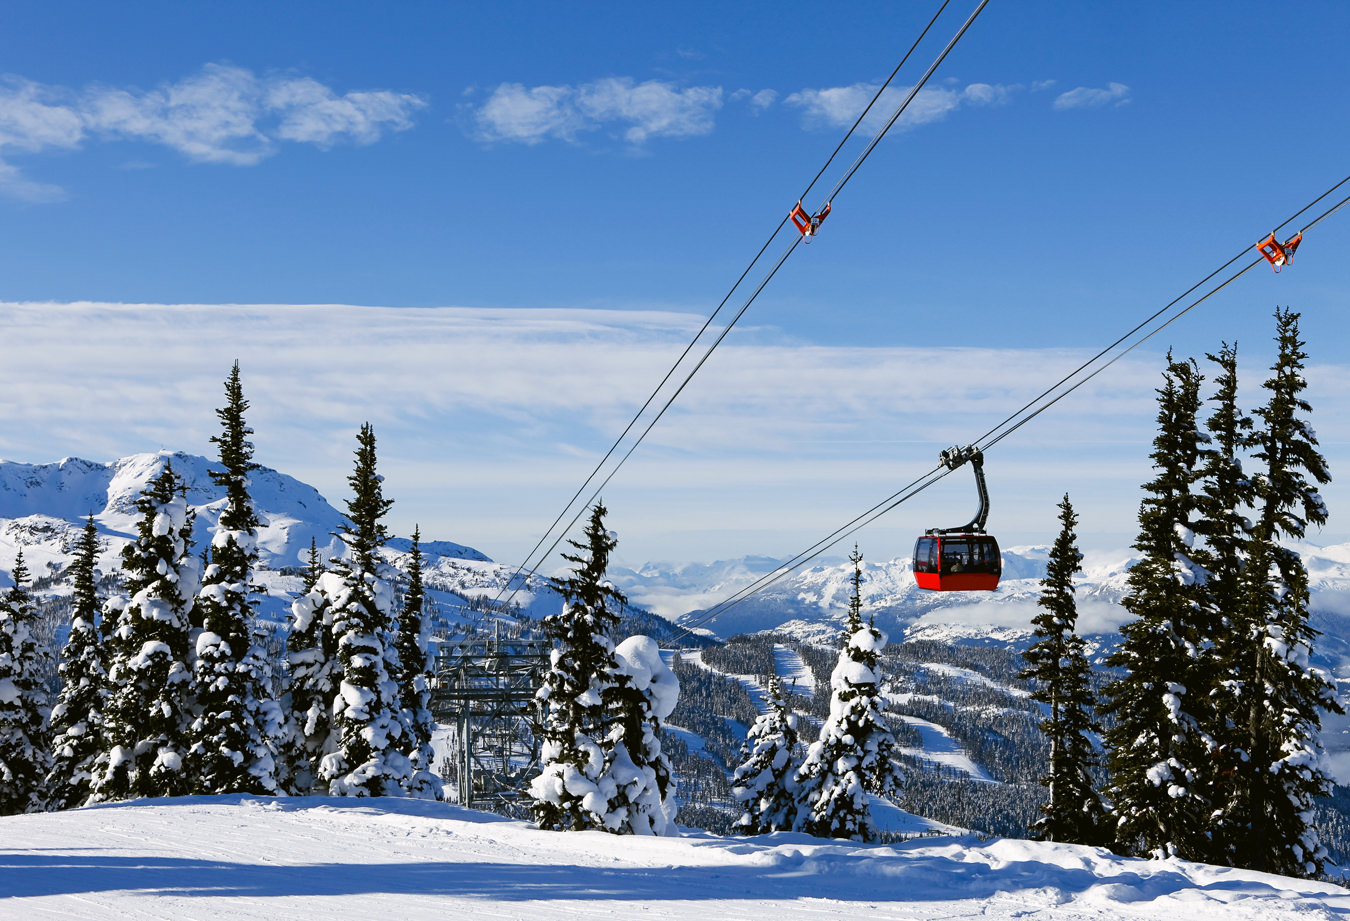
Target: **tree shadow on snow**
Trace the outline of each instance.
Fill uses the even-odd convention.
[[[0,853],[0,896],[37,897],[120,891],[179,897],[283,897],[416,894],[496,901],[574,900],[677,901],[802,898],[905,902],[974,899],[1052,888],[1066,901],[1092,890],[1104,902],[1146,901],[1183,890],[1195,890],[1223,902],[1252,897],[1281,898],[1279,879],[1219,878],[1201,885],[1177,870],[1147,862],[1107,877],[1087,868],[1070,868],[1035,860],[989,863],[938,855],[910,855],[884,848],[867,855],[779,852],[753,866],[733,865],[631,868],[432,861],[418,863],[274,865],[147,856],[97,856],[71,848],[59,853],[45,850]]]

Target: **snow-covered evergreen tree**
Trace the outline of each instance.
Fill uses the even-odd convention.
[[[109,696],[105,713],[105,746],[97,761],[91,792],[92,801],[185,794],[191,786],[184,769],[190,713],[187,705],[192,673],[188,665],[191,612],[200,584],[200,562],[191,552],[192,513],[184,498],[182,481],[167,462],[136,501],[141,514],[136,539],[123,550],[123,567],[129,599],[112,599],[104,610],[104,619],[113,618],[108,674]]]
[[[732,780],[733,796],[744,810],[735,827],[738,832],[752,836],[795,827],[799,793],[795,776],[799,768],[797,716],[788,709],[778,676],[768,679],[767,712],[760,715],[750,729],[743,750],[744,760],[735,770]]]
[[[332,599],[331,626],[342,671],[339,695],[331,704],[338,743],[319,763],[319,780],[331,795],[370,796],[416,793],[430,796],[429,790],[413,789],[413,765],[405,753],[410,728],[401,707],[397,677],[400,672],[396,642],[397,628],[393,588],[378,573],[378,552],[389,537],[382,520],[393,502],[383,497],[382,478],[376,472],[375,436],[368,422],[359,432],[355,471],[348,479],[354,494],[347,504],[348,526],[340,533],[349,550],[349,557],[337,566],[342,588]]]
[[[862,624],[861,613],[862,556],[855,550],[849,560],[854,563],[847,636],[831,679],[832,694],[829,718],[823,723],[818,740],[810,746],[796,778],[799,788],[798,829],[820,837],[874,840],[877,830],[870,814],[868,791],[884,795],[897,793],[902,778],[894,760],[895,742],[882,714],[880,654],[888,639],[872,622]]]
[[[1203,474],[1197,530],[1209,551],[1207,592],[1220,621],[1214,638],[1212,704],[1208,711],[1213,723],[1205,728],[1216,744],[1209,796],[1212,809],[1213,847],[1204,857],[1215,862],[1232,862],[1232,849],[1244,832],[1235,821],[1237,787],[1233,782],[1245,760],[1245,720],[1238,716],[1245,711],[1235,664],[1248,660],[1253,639],[1250,629],[1244,628],[1244,585],[1251,532],[1250,511],[1255,500],[1255,484],[1243,468],[1243,454],[1251,445],[1253,421],[1238,405],[1237,346],[1224,342],[1218,353],[1205,356],[1217,368],[1216,391],[1209,401],[1215,406],[1205,425],[1212,439],[1203,452]]]
[[[409,581],[398,623],[397,649],[400,670],[397,677],[401,706],[408,722],[409,732],[405,752],[411,760],[413,769],[412,787],[421,794],[440,799],[442,795],[442,782],[434,772],[432,738],[436,723],[431,711],[431,690],[435,667],[429,655],[430,623],[426,615],[420,544],[420,527],[415,526],[409,555],[408,572]]]
[[[1036,839],[1094,845],[1104,843],[1105,807],[1090,774],[1097,761],[1092,734],[1098,730],[1093,718],[1093,697],[1089,680],[1090,672],[1082,638],[1076,632],[1077,610],[1074,596],[1073,575],[1081,570],[1082,555],[1078,550],[1075,529],[1077,518],[1066,493],[1059,506],[1061,530],[1049,553],[1046,576],[1042,581],[1038,605],[1044,610],[1033,619],[1036,642],[1023,653],[1028,666],[1019,677],[1036,682],[1031,698],[1046,705],[1048,713],[1040,725],[1050,744],[1049,769],[1041,781],[1048,788],[1048,799],[1031,830]]]
[[[607,756],[606,777],[613,781],[616,791],[614,812],[620,816],[616,827],[613,815],[606,817],[605,829],[622,834],[663,835],[674,833],[678,805],[675,798],[674,778],[668,757],[662,751],[660,732],[663,721],[669,717],[678,702],[679,681],[662,659],[658,644],[650,637],[638,635],[624,640],[615,650],[619,681],[614,693],[619,716],[606,741]]]
[[[1202,860],[1213,856],[1216,846],[1212,835],[1210,795],[1216,743],[1205,727],[1213,725],[1210,691],[1216,680],[1208,654],[1219,620],[1206,591],[1205,551],[1193,541],[1201,503],[1197,484],[1208,436],[1198,430],[1200,376],[1194,362],[1171,360],[1159,393],[1159,430],[1151,456],[1156,476],[1146,486],[1140,512],[1140,533],[1134,546],[1142,556],[1129,572],[1129,593],[1122,603],[1136,618],[1120,629],[1124,640],[1109,662],[1127,673],[1108,687],[1105,709],[1117,720],[1106,734],[1112,778],[1108,795],[1113,804],[1116,843],[1127,852]]]
[[[287,689],[282,700],[286,715],[285,743],[281,752],[288,787],[292,792],[303,795],[327,791],[327,786],[318,784],[319,768],[324,758],[336,751],[339,737],[334,721],[334,702],[340,699],[342,664],[338,657],[337,638],[332,629],[333,601],[345,594],[345,581],[339,573],[319,572],[305,593],[293,601],[286,643]]]
[[[52,742],[52,762],[47,781],[48,809],[63,810],[80,806],[88,799],[95,761],[102,747],[103,715],[107,691],[105,654],[98,627],[100,601],[97,589],[96,566],[101,543],[91,514],[75,546],[74,558],[70,568],[73,578],[71,625],[61,657],[58,673],[62,683],[57,702],[51,712]]]
[[[1328,794],[1331,784],[1320,741],[1320,712],[1342,713],[1332,682],[1309,663],[1316,632],[1308,623],[1309,578],[1298,552],[1280,541],[1302,539],[1309,524],[1321,527],[1327,520],[1327,510],[1315,485],[1330,482],[1330,475],[1307,417],[1312,408],[1301,395],[1306,386],[1302,371],[1305,358],[1297,314],[1285,308],[1276,312],[1278,353],[1271,377],[1264,384],[1269,399],[1255,414],[1260,420],[1253,438],[1254,457],[1263,467],[1256,481],[1258,519],[1249,545],[1243,590],[1246,602],[1237,621],[1237,632],[1248,640],[1247,652],[1229,664],[1236,695],[1245,708],[1239,715],[1240,756],[1234,759],[1233,796],[1225,821],[1235,865],[1282,874],[1315,876],[1323,870],[1326,853],[1312,824],[1313,798]]]
[[[543,710],[540,774],[531,781],[532,815],[541,828],[556,830],[602,829],[613,811],[616,792],[612,780],[606,781],[606,741],[615,722],[613,702],[619,681],[612,634],[619,621],[619,608],[626,600],[605,578],[608,559],[617,542],[604,528],[605,507],[599,503],[593,508],[584,533],[585,542],[568,541],[579,552],[563,556],[575,565],[571,575],[554,583],[563,600],[562,610],[545,618],[543,628],[553,643],[550,665],[537,696]]]
[[[13,586],[0,597],[0,816],[40,811],[44,808],[43,786],[50,768],[48,695],[41,678],[47,655],[34,636],[37,614],[33,598],[25,587],[28,572],[20,549],[12,572]]]
[[[226,406],[216,411],[222,426],[221,434],[210,439],[218,445],[221,470],[210,470],[211,479],[227,493],[207,555],[207,563],[197,604],[197,618],[202,627],[196,636],[192,694],[197,715],[189,730],[188,770],[194,792],[210,794],[233,792],[276,793],[276,743],[281,713],[269,690],[267,661],[255,638],[252,576],[255,563],[258,521],[249,491],[249,472],[257,468],[244,415],[246,408],[237,360],[225,382]]]

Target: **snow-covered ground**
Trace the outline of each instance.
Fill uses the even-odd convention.
[[[678,921],[761,918],[808,918],[814,921],[1052,918],[1058,921],[1140,919],[1249,921],[1350,918],[1350,892],[1336,886],[1183,862],[1127,860],[1097,849],[1003,839],[928,837],[893,846],[865,846],[786,833],[751,839],[721,838],[704,833],[664,839],[540,831],[529,825],[455,807],[405,800],[268,799],[236,796],[144,801],[58,813],[0,817],[0,919],[16,921],[142,921],[146,919],[260,921],[321,918],[438,921],[448,918],[495,919],[657,918]]]

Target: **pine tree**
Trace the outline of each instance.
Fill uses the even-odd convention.
[[[41,678],[46,655],[33,633],[37,618],[34,600],[24,586],[28,579],[28,572],[20,549],[12,571],[13,586],[0,599],[0,816],[41,811],[44,806],[43,785],[50,768],[49,743],[49,706]]]
[[[313,590],[318,583],[320,576],[325,572],[321,556],[318,551],[315,538],[311,537],[311,545],[308,556],[306,569],[301,594],[306,594]]]
[[[1200,458],[1209,438],[1197,429],[1201,377],[1194,362],[1172,360],[1170,355],[1163,388],[1159,390],[1159,430],[1151,457],[1156,475],[1146,486],[1140,513],[1140,534],[1134,546],[1142,556],[1129,573],[1129,594],[1122,604],[1136,618],[1121,628],[1123,643],[1108,662],[1127,673],[1108,687],[1105,709],[1117,720],[1107,733],[1116,842],[1125,852],[1205,860],[1216,851],[1209,820],[1215,741],[1204,729],[1213,725],[1210,690],[1215,682],[1209,650],[1218,621],[1206,588],[1205,552],[1194,543],[1194,528],[1200,515]]]
[[[185,500],[182,481],[168,463],[139,496],[137,539],[124,549],[122,566],[129,598],[112,600],[104,609],[104,619],[113,618],[108,674],[109,695],[105,715],[105,744],[96,764],[91,791],[91,801],[186,794],[191,787],[184,769],[190,713],[187,705],[192,673],[188,665],[191,612],[200,584],[199,560],[191,553],[192,513]]]
[[[611,820],[606,822],[606,829],[620,834],[665,835],[674,832],[677,810],[673,770],[660,742],[662,723],[673,711],[678,701],[679,681],[662,659],[658,644],[651,637],[636,635],[625,640],[615,648],[618,681],[614,696],[619,718],[607,738],[608,753],[605,776],[614,783],[616,791],[614,811],[622,817],[616,826]]]
[[[413,767],[413,787],[426,795],[439,799],[442,795],[441,779],[434,773],[432,738],[436,723],[431,711],[431,688],[434,675],[433,664],[429,655],[430,625],[424,609],[425,601],[422,572],[423,559],[420,548],[420,527],[415,526],[409,557],[409,582],[398,624],[397,649],[400,670],[397,677],[401,706],[406,715],[410,730],[406,750]]]
[[[796,822],[799,793],[795,777],[800,765],[797,749],[797,717],[786,705],[779,679],[774,675],[768,682],[767,711],[759,716],[748,732],[746,746],[741,750],[745,760],[735,769],[732,780],[733,798],[744,810],[736,825],[736,831],[749,835],[792,829]]]
[[[107,684],[105,654],[98,626],[100,603],[96,580],[97,557],[100,550],[98,533],[91,514],[76,544],[71,570],[73,578],[72,621],[58,671],[62,686],[51,716],[52,738],[52,764],[47,779],[48,807],[56,811],[81,806],[89,797],[93,769],[102,744],[103,712],[106,704]]]
[[[1313,798],[1328,794],[1332,782],[1325,769],[1320,739],[1320,712],[1342,713],[1332,682],[1308,663],[1317,632],[1308,624],[1309,578],[1298,552],[1280,541],[1303,539],[1308,524],[1322,526],[1327,520],[1327,510],[1314,484],[1328,484],[1330,473],[1306,418],[1312,407],[1300,396],[1306,385],[1302,372],[1306,355],[1299,331],[1299,315],[1287,309],[1276,311],[1278,354],[1271,377],[1264,384],[1269,400],[1256,414],[1260,421],[1253,438],[1254,458],[1264,467],[1256,482],[1258,520],[1248,546],[1248,563],[1242,589],[1246,599],[1235,631],[1247,640],[1247,652],[1231,663],[1233,687],[1246,712],[1239,728],[1242,750],[1234,760],[1233,797],[1225,822],[1232,844],[1231,856],[1236,865],[1282,874],[1315,876],[1323,871],[1326,854],[1312,825]]]
[[[1074,596],[1073,575],[1081,570],[1082,555],[1077,548],[1075,528],[1077,519],[1067,494],[1059,505],[1061,530],[1049,554],[1046,577],[1042,581],[1038,605],[1044,610],[1033,619],[1035,643],[1023,653],[1028,666],[1018,677],[1036,682],[1031,698],[1046,705],[1049,713],[1039,726],[1051,745],[1047,775],[1041,781],[1048,789],[1048,801],[1031,830],[1035,839],[1093,845],[1104,843],[1105,807],[1093,784],[1091,772],[1096,765],[1095,749],[1090,734],[1098,731],[1092,715],[1093,699],[1089,680],[1090,672],[1083,639],[1076,633],[1077,610]]]
[[[593,509],[584,532],[585,542],[568,541],[579,552],[563,556],[575,565],[571,575],[554,583],[563,600],[562,610],[545,618],[542,627],[555,646],[537,698],[544,712],[542,721],[541,772],[531,783],[532,815],[541,828],[556,830],[578,830],[607,827],[616,793],[612,783],[603,784],[608,753],[605,744],[614,723],[612,703],[618,683],[613,634],[619,622],[619,606],[625,603],[624,596],[605,579],[609,555],[618,543],[604,528],[605,507],[599,502]]]
[[[412,789],[412,764],[404,752],[410,730],[400,705],[397,678],[400,671],[396,643],[397,628],[392,587],[378,573],[378,552],[389,536],[382,520],[393,503],[383,497],[382,478],[376,472],[375,436],[368,422],[359,432],[354,473],[348,478],[354,495],[347,503],[348,524],[340,532],[350,556],[338,566],[341,592],[332,599],[331,625],[342,670],[340,693],[331,706],[338,739],[335,749],[321,759],[318,780],[327,785],[330,795],[371,796],[427,792]]]
[[[1215,405],[1206,425],[1212,441],[1203,452],[1203,473],[1200,516],[1196,529],[1209,551],[1207,591],[1219,620],[1212,653],[1214,662],[1210,714],[1213,723],[1205,728],[1216,742],[1209,797],[1212,807],[1213,846],[1204,857],[1214,862],[1231,863],[1233,846],[1244,833],[1234,820],[1236,787],[1231,781],[1241,769],[1245,753],[1245,721],[1234,717],[1244,711],[1235,664],[1247,658],[1252,640],[1244,624],[1244,586],[1252,526],[1246,514],[1255,501],[1255,484],[1243,469],[1243,454],[1251,445],[1253,422],[1238,403],[1237,348],[1225,342],[1217,354],[1207,354],[1207,359],[1217,367],[1216,392],[1209,402]]]
[[[249,473],[256,468],[244,414],[250,404],[244,399],[237,360],[225,382],[226,406],[216,411],[222,427],[221,434],[210,439],[219,447],[220,470],[209,471],[214,484],[225,488],[226,498],[207,555],[207,562],[197,606],[202,631],[196,635],[192,694],[198,714],[189,731],[189,773],[195,793],[214,794],[233,792],[277,793],[275,741],[279,730],[279,709],[269,693],[266,659],[255,638],[256,603],[252,597],[252,573],[258,557],[256,548],[258,521],[249,491]]]
[[[829,717],[822,726],[818,741],[810,746],[796,778],[799,788],[798,829],[817,836],[872,841],[878,833],[870,814],[868,791],[884,795],[898,793],[901,777],[895,762],[895,742],[882,714],[879,654],[888,639],[873,623],[861,624],[862,556],[855,550],[849,559],[854,565],[848,624],[857,628],[845,641],[831,679],[832,695]]]

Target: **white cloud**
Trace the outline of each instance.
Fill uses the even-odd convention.
[[[335,502],[346,494],[353,434],[368,419],[378,431],[397,527],[481,545],[491,555],[522,554],[607,448],[702,321],[697,315],[632,311],[420,309],[306,306],[154,306],[87,304],[0,304],[0,327],[6,330],[6,361],[0,364],[0,457],[42,463],[73,455],[98,460],[164,447],[209,454],[222,381],[234,358],[240,359],[261,461],[311,482]],[[797,551],[894,489],[898,479],[932,466],[937,448],[972,438],[1037,391],[1054,369],[1072,368],[1083,356],[1064,350],[820,347],[788,343],[764,330],[731,338],[713,356],[604,495],[632,526],[616,522],[634,559]],[[1157,368],[1153,361],[1127,359],[1002,448],[991,472],[1007,522],[1014,500],[1053,506],[1065,489],[1052,470],[1076,469],[1064,445],[1138,442],[1137,467],[1146,468]],[[1146,470],[1094,470],[1094,476],[1128,484],[1128,507]],[[749,541],[729,536],[714,549],[706,532],[710,524],[727,533],[773,532]],[[1046,464],[1043,441],[1054,445],[1060,467]]]
[[[773,106],[779,95],[774,89],[764,89],[756,92],[746,89],[739,89],[730,95],[729,99],[736,102],[748,102],[753,114],[758,114]]]
[[[979,106],[1005,104],[1022,87],[1018,85],[994,85],[974,82],[963,89],[952,87],[926,87],[918,92],[898,122],[897,127],[910,128],[938,121],[962,106]],[[785,97],[784,103],[802,109],[804,121],[808,128],[836,128],[850,126],[877,92],[878,84],[860,84],[843,87],[803,90]],[[909,92],[911,88],[888,87],[863,121],[864,130],[876,132],[884,125]]]
[[[515,141],[534,144],[550,138],[576,143],[581,133],[609,127],[618,129],[628,143],[638,146],[655,137],[686,137],[710,133],[714,126],[714,114],[722,105],[722,90],[718,87],[680,87],[656,79],[637,84],[630,78],[608,78],[577,86],[539,86],[528,88],[518,83],[501,83],[474,114],[479,139],[486,141]]]
[[[1129,86],[1111,81],[1106,89],[1090,88],[1081,86],[1061,94],[1055,100],[1053,104],[1054,109],[1059,110],[1100,107],[1110,104],[1117,106],[1123,105],[1131,101]]]
[[[257,125],[261,110],[262,84],[251,72],[241,68],[209,64],[199,74],[148,92],[99,87],[86,93],[81,115],[91,132],[162,143],[199,162],[253,165],[273,152],[273,142]]]
[[[210,454],[223,378],[235,358],[240,360],[260,462],[303,478],[337,503],[346,495],[354,433],[364,420],[375,425],[398,534],[420,521],[425,535],[475,544],[489,554],[510,560],[525,552],[596,463],[703,320],[694,314],[546,309],[400,309],[335,306],[175,306],[0,303],[7,353],[0,370],[0,456],[36,464],[71,455],[102,461],[160,447]],[[1087,357],[1080,350],[817,346],[788,341],[769,330],[737,329],[706,364],[605,492],[630,561],[796,553],[933,465],[939,448],[972,440]],[[1088,530],[1134,531],[1139,484],[1147,480],[1161,357],[1136,352],[991,451],[987,465],[1000,538],[1053,529],[1053,508],[1068,488]],[[924,494],[871,529],[866,542],[879,560],[911,549],[913,532],[972,510],[972,486],[958,478]],[[1350,401],[1350,374],[1339,366],[1309,368],[1310,397],[1331,468],[1345,463],[1350,417],[1334,410]],[[1266,361],[1253,353],[1247,362],[1254,383]],[[1330,507],[1350,504],[1328,489]]]
[[[284,140],[312,143],[325,148],[345,139],[364,145],[376,142],[386,130],[401,131],[412,128],[411,113],[427,104],[421,97],[387,91],[351,92],[339,97],[329,88],[308,77],[275,83],[266,95],[267,110],[282,113],[282,120],[275,133]]]
[[[1041,92],[1053,88],[1058,82],[1053,79],[1046,79],[1048,80],[1033,81],[1030,86],[1031,92]]]
[[[0,85],[0,158],[13,151],[24,153],[36,153],[48,148],[68,149],[78,147],[84,136],[82,121],[77,114],[54,98],[54,94],[38,84],[8,76]],[[18,168],[4,159],[0,159],[0,193],[25,200],[39,202],[60,200],[65,195],[61,187],[28,180]]]
[[[279,141],[310,143],[327,148],[341,141],[370,145],[386,132],[410,129],[412,113],[426,105],[422,97],[385,91],[353,92],[341,96],[314,79],[283,76],[258,76],[246,68],[210,63],[196,74],[149,91],[95,85],[80,92],[9,78],[0,88],[0,157],[12,151],[31,155],[52,148],[74,149],[92,138],[142,140],[167,146],[198,162],[250,166],[275,153]],[[11,163],[0,161],[0,192],[33,200],[52,200],[61,196],[61,189],[26,179]]]
[[[56,101],[50,91],[38,84],[8,76],[0,86],[0,149],[6,148],[27,152],[36,152],[48,147],[71,148],[78,146],[83,137],[83,126],[79,115],[65,105],[52,103]]]

